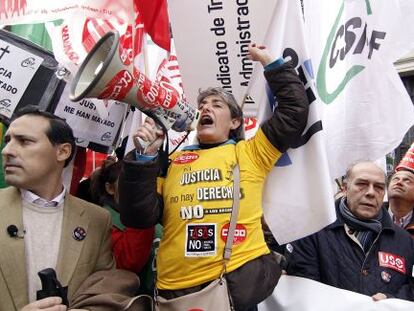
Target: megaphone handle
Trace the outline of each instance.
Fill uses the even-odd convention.
[[[145,141],[138,137],[136,138],[138,142],[143,149],[143,153],[145,153],[146,149],[156,140],[152,141]]]
[[[157,136],[154,140],[150,141],[145,141],[139,137],[136,138],[138,142],[143,149],[142,153],[145,154],[145,152],[148,148],[149,147],[157,140]],[[157,123],[156,122],[155,126],[157,130],[159,129],[164,130],[162,126]]]

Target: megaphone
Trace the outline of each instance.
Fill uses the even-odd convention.
[[[102,37],[88,54],[81,65],[72,82],[70,96],[71,101],[78,101],[86,97],[102,99],[111,99],[123,102],[134,106],[146,114],[152,117],[165,130],[173,129],[179,132],[195,129],[199,116],[199,111],[184,101],[180,100],[180,96],[174,87],[166,83],[160,82],[152,82],[141,72],[136,69],[132,72],[127,60],[126,54],[119,42],[119,33],[116,31],[110,31]],[[145,142],[139,141],[144,148],[152,142]]]

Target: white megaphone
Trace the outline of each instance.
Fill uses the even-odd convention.
[[[181,100],[179,95],[175,88],[166,83],[153,83],[143,74],[134,68],[134,74],[131,73],[132,66],[127,65],[128,61],[122,48],[119,44],[119,35],[117,31],[112,31],[105,34],[96,44],[86,57],[75,76],[71,86],[70,100],[74,101],[78,101],[86,97],[102,99],[111,99],[123,102],[132,105],[153,118],[166,130],[173,129],[179,132],[195,129],[199,116],[199,111],[187,103]],[[139,141],[144,148],[152,143]]]

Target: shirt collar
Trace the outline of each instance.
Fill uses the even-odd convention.
[[[411,218],[413,214],[413,210],[411,210],[408,214],[404,216],[399,219],[393,214],[391,208],[389,208],[389,213],[394,223],[402,228],[405,228],[410,222]]]
[[[34,193],[28,190],[24,189],[20,189],[21,191],[21,196],[22,200],[36,205],[39,207],[46,208],[52,208],[56,207],[60,205],[64,202],[64,200],[66,193],[66,189],[64,186],[63,189],[61,193],[51,200],[50,201],[40,197]]]

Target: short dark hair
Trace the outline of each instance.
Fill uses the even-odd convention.
[[[232,93],[229,92],[220,87],[210,87],[204,90],[199,90],[199,94],[197,98],[197,103],[200,104],[206,97],[214,95],[218,96],[228,105],[231,115],[231,119],[236,119],[240,121],[240,126],[237,128],[230,131],[229,138],[236,140],[234,141],[239,141],[244,139],[244,131],[243,116],[243,112]]]
[[[11,121],[13,121],[25,115],[36,116],[43,117],[49,121],[49,127],[45,133],[52,145],[68,143],[70,144],[72,148],[70,156],[65,160],[64,168],[68,165],[74,156],[76,149],[75,137],[74,136],[73,131],[65,119],[59,117],[51,113],[46,111],[42,111],[36,106],[28,105],[19,110],[15,112]]]
[[[96,170],[91,176],[91,183],[90,188],[93,201],[102,206],[109,201],[113,201],[113,196],[107,192],[106,187],[106,183],[113,184],[117,181],[121,172],[122,162],[117,160],[116,158],[110,156],[103,162],[101,167]]]

